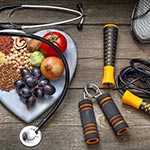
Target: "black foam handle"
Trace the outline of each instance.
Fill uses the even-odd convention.
[[[120,112],[110,95],[111,94],[106,94],[108,93],[104,94],[100,96],[99,97],[97,100],[98,104],[102,110],[105,116],[109,123],[116,135],[122,135],[126,133],[128,129],[128,126],[126,122]]]
[[[113,24],[109,24],[111,25],[105,25],[103,30],[104,38],[104,66],[108,66],[109,65],[114,66],[115,64],[116,52],[117,46],[118,34],[118,30],[119,30],[117,26]]]
[[[97,127],[96,120],[93,108],[93,104],[92,104],[91,100],[85,99],[79,102],[79,109],[81,122],[83,130],[84,138],[86,143],[90,145],[93,145],[99,143],[100,140],[98,131]]]

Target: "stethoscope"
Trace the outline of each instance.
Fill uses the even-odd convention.
[[[5,29],[5,28],[9,29],[8,28],[23,30],[28,29],[39,28],[53,26],[57,25],[64,24],[72,22],[79,20],[79,24],[78,22],[77,27],[78,30],[82,30],[83,25],[85,18],[85,17],[82,4],[80,3],[81,4],[77,4],[77,10],[67,8],[63,7],[54,6],[38,5],[17,5],[5,6],[0,8],[0,12],[4,11],[5,10],[10,10],[9,15],[8,13],[8,18],[7,18],[9,22],[9,23],[10,24],[6,25],[7,24],[3,25],[1,23],[0,27]],[[70,19],[65,20],[52,23],[41,24],[29,25],[17,25],[13,23],[13,22],[9,20],[14,13],[18,10],[20,10],[21,9],[45,9],[60,11],[73,14],[76,15],[76,16]]]
[[[9,23],[11,24],[3,25],[1,23],[0,28],[1,28],[0,32],[0,35],[4,35],[19,36],[27,37],[35,39],[45,43],[54,48],[59,57],[61,58],[64,64],[65,68],[65,84],[62,93],[57,100],[46,113],[39,123],[38,121],[37,125],[30,125],[23,128],[20,133],[19,137],[22,144],[28,147],[33,147],[39,144],[42,139],[42,134],[41,130],[49,120],[52,117],[63,101],[64,98],[67,92],[70,82],[70,76],[69,67],[65,57],[64,56],[61,52],[58,47],[57,47],[52,43],[48,41],[41,37],[31,34],[24,32],[25,29],[38,28],[51,26],[55,25],[62,24],[78,20],[80,20],[80,21],[77,27],[80,30],[82,30],[82,28],[84,20],[85,17],[83,13],[83,9],[81,4],[78,4],[77,6],[78,10],[75,10],[62,7],[50,6],[29,5],[12,6],[8,6],[2,7],[1,6],[0,11],[3,11],[7,9],[11,9],[11,12],[10,12],[8,17],[10,17],[16,10],[24,8],[29,8],[48,9],[53,9],[57,10],[66,11],[77,15],[77,17],[63,21],[52,23],[45,24],[39,25],[16,25],[11,22]],[[11,30],[1,30],[3,29],[13,29]]]

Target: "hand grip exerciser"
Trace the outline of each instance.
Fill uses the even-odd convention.
[[[97,100],[98,103],[103,112],[109,123],[116,135],[121,135],[125,134],[128,130],[128,126],[126,122],[118,109],[111,96],[109,95],[111,94],[105,93],[104,93],[98,97]]]
[[[113,24],[106,24],[104,27],[103,31],[104,37],[104,47],[103,45],[104,49],[104,71],[103,75],[102,84],[103,85],[107,87],[114,87],[115,85],[115,70],[114,70],[116,54],[117,45],[118,35],[118,31],[119,29],[117,25]]]
[[[150,115],[150,103],[145,102],[143,99],[137,96],[130,92],[131,91],[126,90],[122,97],[122,101],[123,103],[128,105],[137,109],[139,109],[144,112]]]
[[[87,94],[90,99],[95,99],[100,107],[109,123],[113,130],[116,135],[124,135],[128,130],[128,126],[126,122],[118,109],[111,96],[107,93],[106,93],[100,89],[97,85],[93,83],[89,83],[89,85],[88,83],[86,87],[85,85],[85,90],[86,96]],[[92,93],[87,89],[92,89],[90,90],[94,91],[94,95],[92,91]]]
[[[83,99],[83,100],[79,102],[79,109],[80,115],[83,131],[84,136],[85,140],[86,143],[90,145],[93,145],[99,143],[100,140],[98,131],[97,127],[96,120],[93,108],[93,104],[91,100],[87,99]]]

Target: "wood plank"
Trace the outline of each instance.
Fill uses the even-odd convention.
[[[79,126],[80,124],[80,122],[78,110],[78,103],[83,97],[83,93],[82,95],[83,89],[70,89],[68,92],[64,102],[60,108],[57,112],[54,117],[49,123],[48,128],[50,128],[53,126]],[[143,113],[139,112],[133,108],[122,105],[120,96],[119,96],[118,92],[111,92],[111,96],[112,95],[115,102],[121,111],[123,115],[131,127],[132,126],[149,126],[149,116],[148,116]],[[4,128],[7,130],[8,126],[9,127],[17,126],[26,125],[17,119],[10,113],[1,106],[0,109],[0,118],[2,118],[0,121],[0,128]],[[105,125],[108,129],[107,121],[105,120],[103,115],[98,106],[95,104],[94,106],[97,120],[98,124],[103,128],[105,128]],[[41,119],[40,117],[39,121]],[[38,121],[37,119],[36,123]]]
[[[115,150],[113,149],[122,150],[130,149],[135,150],[149,150],[149,144],[150,134],[148,134],[149,130],[149,117],[142,113],[121,104],[120,98],[117,92],[111,92],[116,103],[128,123],[130,127],[130,132],[125,138],[117,139],[114,135],[98,106],[94,105],[97,121],[102,143],[97,146],[87,147],[84,143],[78,110],[78,103],[82,96],[82,88],[87,82],[91,81],[98,82],[102,76],[103,60],[103,43],[102,26],[100,24],[110,21],[116,21],[121,24],[129,25],[129,19],[135,0],[129,0],[123,1],[115,0],[84,0],[87,16],[83,32],[77,32],[74,25],[57,26],[57,28],[64,30],[71,35],[77,44],[79,51],[79,62],[76,75],[65,99],[64,103],[54,117],[49,123],[47,127],[43,132],[43,140],[38,147],[32,149],[57,150],[78,150],[82,149],[97,150],[99,149],[104,150]],[[128,64],[129,59],[136,57],[149,58],[150,54],[149,51],[150,45],[143,46],[135,42],[131,37],[129,26],[124,26],[120,25],[120,34],[118,46],[118,50],[116,68],[117,73]],[[25,126],[25,124],[18,120],[10,113],[1,106],[0,107],[0,131],[1,135],[0,140],[0,145],[2,150],[24,150],[29,149],[20,144],[18,136],[21,128]],[[41,0],[37,1],[33,0],[30,3],[34,4],[56,4],[60,6],[74,7],[77,1],[63,0],[64,1],[53,0],[49,1],[45,0]],[[6,1],[2,0],[0,2],[1,5],[11,3],[29,3],[29,1],[27,0],[10,0]],[[50,18],[54,19],[52,14],[45,14],[44,12],[40,14],[43,22],[47,22]],[[29,16],[23,21],[36,21],[41,22],[38,20],[34,20]],[[18,22],[24,15],[21,14],[16,18]],[[5,18],[2,14],[1,20],[3,23]]]
[[[90,26],[88,25],[84,26],[84,28],[82,32],[78,32],[75,26],[70,25],[68,26],[59,26],[57,29],[64,31],[70,35],[75,42],[78,48],[78,57],[79,59],[92,58],[103,58],[103,26]],[[143,45],[138,43],[134,40],[130,30],[130,27],[128,26],[119,26],[119,36],[117,54],[117,58],[128,58],[126,59],[136,58],[140,57],[148,59],[150,56],[149,49],[150,51],[150,44],[143,44]],[[34,32],[38,30],[35,30],[31,32]]]
[[[103,65],[102,60],[96,59],[80,59],[78,63],[79,63],[78,66],[75,77],[70,87],[71,93],[73,92],[75,92],[75,94],[77,89],[81,89],[89,82],[95,82],[100,83],[101,79],[102,79],[103,69]],[[3,107],[0,107],[0,124],[2,125],[6,123],[6,124],[10,123],[10,124],[15,123],[19,123],[21,122],[16,119],[18,118],[12,117],[12,115],[7,112]],[[116,65],[116,75],[118,74],[121,69],[129,64],[127,59],[118,59]],[[74,111],[72,113],[71,109],[74,110],[75,110],[77,106],[77,103],[75,104],[73,103],[70,107],[70,108],[69,116],[65,114],[64,117],[65,117],[64,119],[62,115],[61,117],[63,118],[65,124],[67,121],[66,122],[67,117],[69,120],[71,117],[75,122],[78,121],[73,119],[76,119],[72,116],[76,115],[74,113]],[[78,102],[82,95],[82,91],[78,91],[77,90],[77,95],[73,95],[69,93],[68,98],[67,96],[68,101],[67,104],[72,102],[69,101],[72,100]],[[71,91],[73,90],[71,89],[75,89],[75,91]],[[120,99],[118,98],[116,97],[116,99]],[[58,122],[60,121],[58,118]],[[70,119],[69,122],[71,121]],[[67,112],[67,109],[66,110]],[[132,119],[132,116],[131,117]]]
[[[76,28],[76,26],[70,25],[66,26],[58,26],[57,29],[64,31],[67,33],[72,37],[76,44],[78,48],[78,57],[79,59],[92,58],[102,58],[103,56],[103,26],[101,25],[96,26],[92,25],[93,26],[88,25],[85,25],[82,32],[78,32]],[[130,30],[130,26],[121,26],[123,25],[119,26],[119,36],[117,54],[117,58],[126,58],[128,59],[141,57],[145,58],[149,58],[150,56],[149,49],[150,51],[150,44],[143,45],[138,43],[134,40]],[[38,30],[32,30],[32,32],[36,32]]]
[[[34,149],[43,149],[47,150],[51,147],[54,150],[59,148],[59,150],[73,149],[75,150],[82,149],[86,149],[86,145],[84,144],[84,140],[82,134],[82,130],[79,117],[78,108],[78,102],[81,97],[82,90],[70,90],[63,105],[60,110],[56,113],[54,118],[50,122],[47,128],[43,130],[43,140],[41,144]],[[146,149],[149,145],[149,141],[150,135],[145,133],[149,131],[149,117],[144,115],[143,113],[140,113],[135,110],[128,107],[122,106],[122,105],[118,97],[117,93],[112,94],[114,99],[129,125],[130,126],[129,135],[125,136],[125,138],[117,139],[114,135],[103,115],[97,105],[94,106],[99,130],[101,137],[102,144],[93,149],[97,149],[101,147],[102,150],[109,149],[117,149],[121,150],[127,148],[141,150],[140,149],[144,148]],[[12,121],[9,124],[10,118],[5,123],[0,120],[0,134],[1,132],[0,142],[2,149],[13,150],[24,149],[28,149],[21,145],[18,137],[20,130],[24,125],[23,123],[16,123]],[[92,149],[92,147],[89,148]]]
[[[58,26],[57,29],[65,31],[67,33],[72,37],[76,44],[78,48],[78,57],[79,59],[92,58],[101,58],[102,60],[103,54],[103,26],[94,26],[85,25],[83,30],[82,32],[78,32],[75,26],[70,25],[68,26]],[[128,59],[141,57],[145,58],[149,58],[150,56],[149,49],[150,51],[150,44],[143,45],[138,43],[134,40],[130,31],[130,27],[128,26],[119,26],[119,38],[118,43],[117,58],[126,58]],[[38,31],[36,30],[32,30],[32,32]]]
[[[81,131],[78,110],[77,105],[79,100],[81,96],[82,90],[70,90],[67,97],[65,102],[61,109],[60,109],[56,115],[56,118],[50,122],[48,129],[44,133],[44,137],[46,136],[46,132],[48,132],[48,136],[47,136],[45,141],[37,148],[42,149],[48,149],[49,146],[53,145],[53,149],[60,147],[63,149],[86,149],[86,146],[84,144]],[[130,141],[122,144],[115,139],[114,135],[110,132],[108,124],[102,119],[102,124],[101,129],[102,127],[103,132],[99,131],[101,132],[103,141],[102,146],[101,144],[102,149],[108,149],[109,147],[121,149],[126,148],[140,149],[142,146],[146,149],[148,145],[149,134],[148,136],[143,133],[148,132],[149,128],[148,129],[149,123],[149,118],[140,113],[138,113],[134,110],[127,107],[122,106],[119,99],[118,95],[113,96],[125,117],[131,127],[131,134]],[[5,108],[0,107],[0,127],[2,138],[0,139],[0,143],[4,149],[25,149],[19,142],[17,135],[19,132],[21,127],[25,126],[24,125],[4,109]],[[97,57],[89,58],[80,58],[76,76],[72,84],[71,89],[77,88],[81,89],[88,81],[98,81],[102,73],[102,55],[101,59]],[[128,64],[128,59],[119,58],[117,61],[117,72],[123,67]],[[98,107],[96,107],[96,111],[98,118],[98,120],[104,117],[102,117]],[[121,35],[125,36],[127,32],[129,32],[128,28],[121,27],[123,31]],[[75,140],[75,145],[67,145],[66,140],[69,143],[73,143]],[[70,136],[70,134],[73,135],[73,142]],[[83,51],[82,47],[84,44],[80,47],[80,51]],[[74,36],[78,39],[78,37],[74,32]],[[89,29],[91,31],[88,33],[92,33],[93,29]],[[103,126],[106,126],[106,129],[103,129]],[[128,46],[132,45],[132,41]],[[145,56],[143,51],[143,54],[140,56]],[[6,144],[6,140],[7,138],[7,143],[11,144]],[[89,46],[92,45],[88,42]],[[128,39],[128,35],[125,39]],[[77,42],[83,42],[78,40]],[[144,143],[142,139],[145,139]],[[61,136],[58,138],[57,135]],[[56,141],[57,137],[59,140]],[[139,135],[137,138],[137,133]],[[136,51],[133,52],[136,54]],[[65,143],[65,146],[62,145]],[[83,37],[87,34],[83,33],[85,34]],[[93,45],[96,47],[98,46]],[[107,137],[104,136],[107,135]],[[136,48],[136,43],[135,46]],[[16,127],[17,124],[17,129]],[[9,135],[8,133],[9,130]],[[88,31],[88,27],[87,30]]]
[[[103,24],[107,22],[116,22],[120,24],[129,24],[130,22],[130,18],[134,4],[135,4],[135,0],[133,0],[125,2],[125,1],[120,2],[117,0],[114,4],[114,1],[111,1],[110,4],[108,0],[106,1],[103,0],[102,2],[97,0],[93,1],[91,0],[89,1],[85,0],[83,2],[85,10],[86,18],[85,24]],[[52,20],[54,21],[62,19],[62,14],[60,13],[55,13],[55,14],[48,11],[41,11],[37,10],[37,11],[28,10],[26,11],[18,11],[18,13],[11,19],[15,22],[30,23],[44,23],[48,22]],[[75,9],[77,3],[81,1],[67,1],[69,0],[61,1],[53,1],[55,0],[50,1],[44,0],[46,1],[40,1],[32,0],[34,1],[30,1],[30,3],[31,4],[36,4],[51,5],[55,5],[73,8]],[[2,1],[1,0],[0,5],[15,4],[29,4],[29,3],[28,1],[18,0],[20,1]],[[0,22],[2,23],[7,22],[7,13],[5,12],[0,15],[1,19]],[[65,15],[67,16],[63,15],[63,18],[67,18],[71,16]]]
[[[59,149],[60,150],[64,150],[68,149],[75,150],[83,149],[98,150],[98,149],[105,150],[107,149],[112,150],[116,149],[119,150],[124,150],[128,149],[137,150],[148,150],[149,146],[149,138],[150,138],[149,134],[143,134],[147,132],[148,132],[150,128],[148,127],[140,127],[142,128],[134,127],[132,131],[131,129],[130,135],[120,140],[117,140],[117,139],[114,135],[111,130],[107,129],[103,129],[100,133],[101,137],[101,141],[102,143],[100,145],[87,147],[84,143],[84,140],[82,136],[82,131],[80,127],[76,126],[52,126],[54,127],[45,130],[43,134],[43,140],[38,147],[32,148],[33,150],[36,149],[40,150],[42,149],[47,150],[51,149],[55,150]],[[2,135],[3,139],[1,139],[1,144],[2,150],[24,150],[28,149],[21,145],[17,136],[15,136],[16,132],[20,130],[19,127],[15,127],[7,129],[11,129],[11,132],[7,133],[5,129],[5,133],[2,129],[0,131],[2,132],[1,137]],[[10,134],[12,138],[11,140],[10,138]]]
[[[103,64],[101,60],[97,59],[83,59],[79,60],[79,61],[77,70],[76,75],[71,85],[71,88],[82,88],[87,82],[91,82],[94,81],[100,83],[102,78],[103,72]],[[127,59],[118,59],[116,63],[116,75],[119,74],[120,70],[122,70],[125,66],[129,66],[129,60]]]
[[[82,32],[77,32],[77,31],[74,27],[70,26],[66,27],[58,28],[61,29],[70,34],[71,36],[75,41],[79,50],[78,58],[102,58],[103,56],[103,26],[84,26],[84,28]],[[118,43],[117,58],[129,58],[127,59],[141,57],[145,58],[149,58],[150,54],[149,52],[150,48],[150,44],[143,45],[136,42],[133,38],[129,26],[119,26],[119,38]]]
[[[73,0],[75,1],[65,0],[62,1],[58,0],[50,0],[52,1],[46,0],[37,0],[39,1],[34,0],[30,1],[26,0],[10,0],[4,1],[6,0],[1,0],[1,2],[0,0],[1,4],[5,5],[12,4],[30,4],[28,3],[33,4],[44,4],[42,5],[51,4],[66,5],[68,5],[72,3],[72,4],[76,4],[81,2],[85,4],[91,5],[95,3],[104,4],[132,4],[136,2],[135,0],[124,0],[126,1],[122,0],[123,1],[117,0],[100,0],[102,1],[96,0]]]

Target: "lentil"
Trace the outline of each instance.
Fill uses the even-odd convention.
[[[15,88],[14,86],[14,82],[20,79],[21,77],[19,73],[18,74],[17,70],[12,67],[12,64],[6,64],[1,66],[0,67],[0,89],[2,90],[9,91]]]

